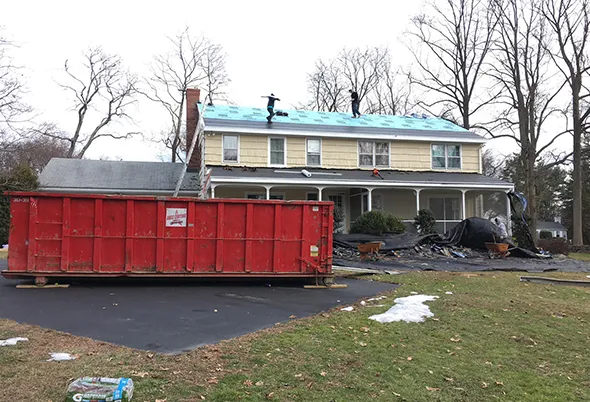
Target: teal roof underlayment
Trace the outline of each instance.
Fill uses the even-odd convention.
[[[382,129],[440,131],[460,133],[470,133],[469,131],[444,119],[433,117],[422,118],[422,114],[416,117],[393,115],[362,115],[361,119],[352,118],[351,113],[324,112],[282,109],[277,107],[274,112],[281,111],[288,113],[287,117],[274,115],[272,124],[281,123],[297,125],[318,126],[371,128]],[[216,105],[214,106],[207,106],[204,117],[207,125],[215,123],[211,120],[219,120],[227,123],[248,122],[252,123],[259,122],[266,124],[266,117],[268,113],[266,108],[257,108],[227,105]]]

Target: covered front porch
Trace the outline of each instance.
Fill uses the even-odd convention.
[[[344,212],[345,218],[341,229],[348,231],[352,222],[363,213],[372,210],[380,210],[393,214],[404,221],[409,230],[413,230],[413,221],[419,209],[430,209],[437,219],[437,229],[440,234],[449,230],[462,220],[469,217],[479,217],[489,219],[498,217],[509,226],[510,206],[506,193],[513,188],[511,184],[479,175],[450,173],[435,173],[440,180],[433,182],[432,172],[424,172],[422,177],[418,171],[408,175],[397,175],[396,180],[376,179],[371,178],[365,184],[355,180],[342,180],[342,173],[336,172],[313,172],[310,177],[302,177],[299,171],[257,169],[267,174],[260,174],[255,178],[244,177],[256,172],[246,171],[247,174],[232,178],[215,176],[213,172],[208,193],[211,198],[238,198],[245,199],[331,201]],[[431,180],[419,182],[415,182],[416,177]],[[414,183],[405,182],[399,178],[411,179]],[[480,182],[465,181],[476,179]],[[269,172],[273,179],[269,181]],[[481,181],[492,181],[487,183]]]

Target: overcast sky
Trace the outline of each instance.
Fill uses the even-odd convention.
[[[119,54],[130,69],[140,75],[145,75],[152,56],[168,49],[167,36],[173,36],[187,25],[193,34],[202,34],[222,45],[228,55],[228,72],[232,81],[228,90],[229,98],[237,105],[265,107],[264,100],[260,96],[272,92],[281,97],[284,108],[306,100],[306,75],[319,57],[333,57],[344,47],[389,46],[395,63],[404,66],[412,60],[404,44],[403,32],[407,29],[410,17],[420,11],[422,1],[378,0],[347,1],[322,0],[290,2],[249,0],[175,1],[158,2],[122,0],[103,0],[96,2],[54,0],[50,2],[36,0],[3,2],[0,18],[0,26],[4,26],[4,34],[21,46],[14,53],[16,62],[24,67],[29,91],[27,99],[40,115],[39,120],[56,122],[67,131],[73,131],[74,119],[66,93],[54,83],[60,79],[65,59],[80,60],[82,52],[90,46],[101,45],[107,52]],[[159,151],[155,146],[141,140],[99,140],[86,155],[91,158],[106,156],[128,160],[157,160]],[[167,123],[167,115],[155,105],[142,99],[134,112],[135,126],[120,127],[141,131],[147,134],[158,133]],[[511,142],[506,142],[508,147],[515,147]]]

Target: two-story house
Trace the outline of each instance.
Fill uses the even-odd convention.
[[[507,216],[509,205],[505,193],[514,189],[512,184],[482,175],[482,147],[487,139],[440,118],[415,116],[364,115],[356,120],[351,114],[279,109],[289,116],[274,116],[272,125],[266,122],[267,111],[263,108],[217,105],[206,107],[203,115],[204,129],[200,131],[197,150],[191,161],[193,167],[202,169],[205,189],[209,197],[296,200],[331,200],[346,213],[345,227],[363,212],[377,209],[389,212],[410,223],[419,209],[430,209],[436,215],[439,231],[444,232],[466,217]],[[189,144],[195,132],[199,91],[194,89],[187,95],[188,117],[187,130]]]
[[[294,110],[284,110],[289,116],[275,116],[271,125],[266,122],[266,109],[235,106],[207,106],[199,121],[198,111],[204,107],[199,102],[199,89],[187,92],[187,143],[191,144],[195,134],[200,133],[179,195],[218,198],[276,199],[289,200],[330,200],[346,215],[344,230],[363,212],[373,210],[388,211],[410,224],[419,209],[430,209],[436,215],[439,232],[445,232],[466,217],[500,217],[505,220],[509,210],[506,192],[513,190],[513,184],[482,175],[482,146],[486,140],[480,136],[442,119],[423,116],[364,115],[357,120],[347,113],[334,113]],[[52,159],[40,176],[40,190],[57,192],[150,195],[172,195],[182,170],[182,164],[154,162],[97,161],[70,159]],[[201,122],[202,130],[196,130],[197,121]]]

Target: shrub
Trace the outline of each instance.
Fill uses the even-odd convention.
[[[546,231],[540,231],[539,236],[540,239],[553,239],[552,232]]]
[[[550,239],[543,239],[539,240],[538,245],[541,248],[553,254],[560,254],[569,255],[569,245],[567,241],[563,238],[552,238]]]
[[[10,204],[9,197],[4,195],[4,192],[13,191],[28,191],[36,189],[38,184],[36,175],[32,169],[26,165],[21,165],[8,173],[0,174],[0,245],[8,242],[10,219]]]
[[[406,227],[400,219],[390,214],[379,211],[370,211],[361,215],[352,223],[350,233],[357,233],[377,235],[381,235],[385,233],[402,233],[406,231]]]
[[[414,219],[414,224],[419,234],[423,235],[430,234],[434,234],[437,232],[436,227],[436,219],[432,211],[428,209],[422,209],[418,211],[418,215]]]
[[[343,209],[339,207],[336,206],[334,209],[334,230],[333,228],[334,233],[340,233],[342,232],[344,228],[343,226],[345,218],[345,214]]]

